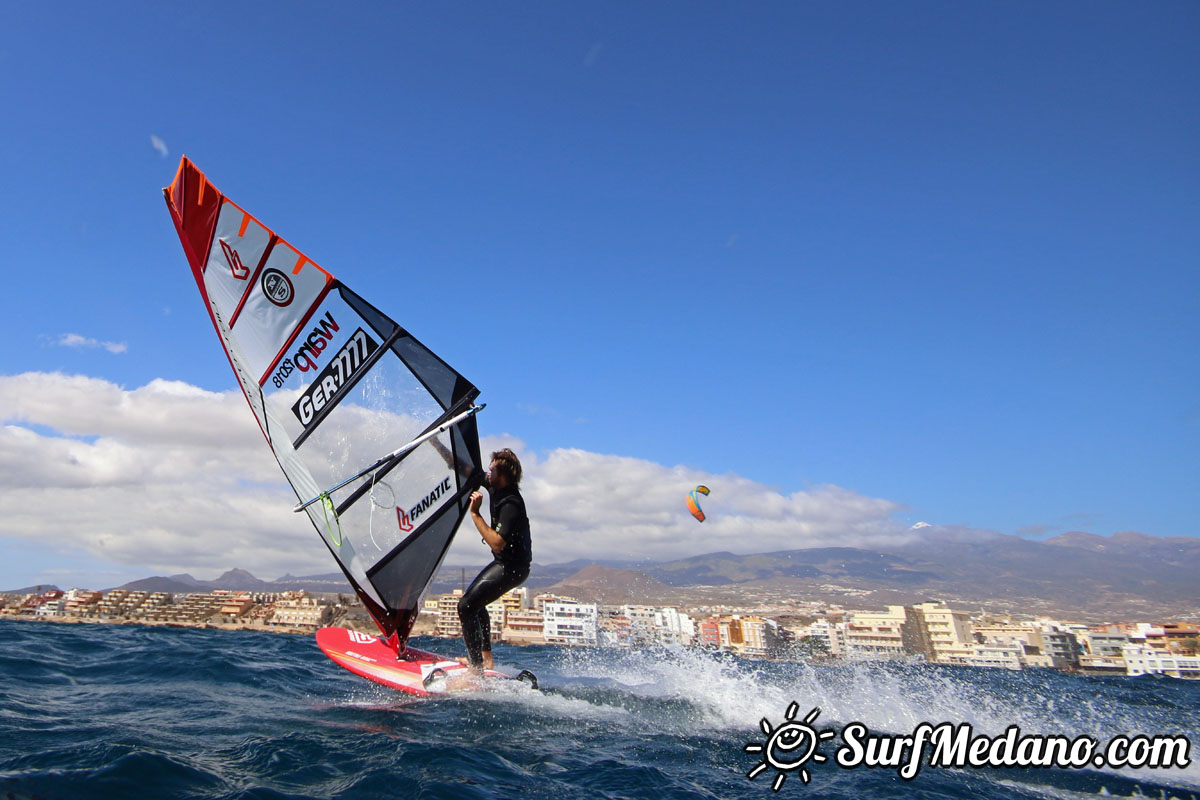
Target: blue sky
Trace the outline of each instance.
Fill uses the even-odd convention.
[[[160,379],[219,394],[235,385],[203,310],[160,193],[185,153],[229,196],[414,332],[483,389],[485,435],[510,439],[547,467],[576,452],[594,456],[576,491],[555,496],[543,554],[606,556],[604,517],[631,496],[618,487],[647,463],[679,477],[698,476],[782,498],[854,495],[903,528],[918,521],[1022,535],[1133,530],[1164,536],[1200,535],[1200,383],[1195,366],[1200,288],[1200,8],[1191,3],[906,3],[606,3],[459,4],[7,4],[0,27],[1,253],[9,286],[0,296],[5,347],[0,380],[34,372],[86,377],[129,394]],[[119,538],[138,526],[137,495],[86,494],[48,479],[36,495],[8,490],[10,562],[0,567],[0,587],[42,580],[54,564],[139,576],[152,569],[217,570],[203,559],[103,555],[100,531],[63,546],[70,518],[38,515],[47,506],[87,509]],[[84,416],[90,405],[41,413],[27,386],[62,396],[51,380],[9,386],[29,407],[0,409],[1,422],[36,434],[26,452],[134,439]],[[753,547],[752,530],[730,548],[713,539],[680,543],[678,554]],[[9,487],[30,482],[10,445]],[[578,530],[591,531],[588,545],[564,543]],[[184,479],[169,494],[186,500]]]

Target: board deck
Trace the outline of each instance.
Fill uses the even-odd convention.
[[[317,630],[316,643],[330,659],[347,670],[367,679],[413,695],[426,696],[480,690],[487,687],[487,681],[470,680],[470,670],[455,659],[450,659],[408,646],[401,657],[382,638],[342,628],[328,627]],[[511,676],[495,670],[487,670],[484,677],[511,680]]]

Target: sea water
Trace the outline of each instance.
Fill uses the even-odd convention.
[[[1200,753],[1189,752],[1190,766],[1168,768],[926,767],[906,781],[895,767],[842,767],[835,757],[844,727],[855,721],[878,733],[909,734],[921,723],[970,723],[975,734],[998,737],[1015,724],[1023,734],[1107,739],[1138,734],[1200,738],[1200,683],[1164,678],[1089,678],[1045,670],[1008,671],[879,662],[811,664],[750,661],[719,653],[683,650],[630,651],[495,646],[498,668],[537,672],[542,692],[511,682],[480,694],[417,700],[360,679],[326,660],[311,637],[254,632],[0,621],[0,798],[143,798],[622,798],[1070,798],[1123,796],[1200,799]],[[817,743],[801,764],[772,733],[804,723]],[[463,653],[458,641],[418,638],[415,645],[451,656]]]

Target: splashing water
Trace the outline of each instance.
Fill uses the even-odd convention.
[[[819,707],[818,728],[838,729],[855,720],[878,732],[908,733],[920,722],[969,722],[977,732],[995,736],[1014,723],[1028,733],[1108,737],[1138,733],[1195,735],[1200,728],[1200,685],[1165,679],[1085,678],[1043,670],[1015,672],[880,662],[815,665],[748,661],[725,654],[686,650],[623,651],[496,646],[497,666],[511,673],[526,667],[539,674],[543,692],[515,683],[487,693],[420,701],[361,680],[324,659],[310,637],[92,625],[71,626],[0,621],[0,797],[370,797],[675,798],[779,797],[816,790],[823,797],[886,798],[909,792],[940,797],[1067,798],[1106,795],[1200,798],[1200,764],[1183,769],[1127,771],[1009,769],[925,770],[910,784],[888,769],[841,769],[832,761],[809,765],[811,784],[791,779],[773,794],[769,778],[747,779],[757,760],[742,748],[765,737],[759,721],[778,725],[793,702],[800,718]],[[459,641],[422,639],[416,645],[449,655],[463,652]]]

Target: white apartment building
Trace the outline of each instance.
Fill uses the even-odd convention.
[[[696,631],[694,621],[686,614],[675,608],[662,608],[654,612],[654,625],[659,643],[666,646],[690,646],[695,639]]]
[[[544,638],[547,643],[558,644],[589,645],[597,645],[597,604],[586,604],[575,602],[543,602],[543,610]]]
[[[833,624],[826,619],[820,619],[805,627],[794,629],[796,634],[802,638],[811,638],[823,643],[826,652],[832,655],[840,655],[846,650],[845,631],[842,626]]]
[[[629,645],[635,647],[643,647],[656,644],[658,640],[656,620],[656,609],[650,606],[634,605],[622,605],[620,609],[620,614],[629,620]]]
[[[1148,674],[1158,674],[1185,679],[1200,680],[1200,656],[1188,656],[1143,645],[1126,645],[1123,651],[1127,674],[1133,676]]]
[[[1023,646],[1019,644],[990,644],[986,645],[976,644],[974,648],[974,653],[966,662],[969,666],[1018,670],[1022,669],[1022,665],[1025,655]]]
[[[38,617],[47,617],[62,616],[64,612],[66,601],[62,596],[61,597],[46,601],[37,606],[34,614]]]
[[[1094,657],[1122,657],[1124,646],[1130,643],[1130,637],[1124,633],[1116,633],[1091,631],[1081,639],[1081,643],[1086,647],[1087,653]]]

